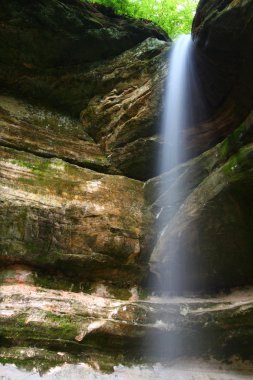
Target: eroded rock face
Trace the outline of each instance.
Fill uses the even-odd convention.
[[[169,38],[161,29],[146,21],[129,19],[115,15],[112,10],[100,6],[73,0],[74,1],[54,1],[49,4],[41,1],[28,5],[23,2],[12,1],[3,5],[0,18],[1,25],[0,38],[3,53],[0,60],[0,84],[5,91],[30,101],[45,104],[78,118],[81,111],[84,126],[101,146],[119,171],[128,176],[142,180],[154,176],[156,166],[153,162],[160,145],[154,136],[157,132],[160,98],[160,91],[166,71],[164,54],[168,45]],[[113,102],[114,108],[109,102]]]
[[[233,5],[225,5],[220,12],[221,4],[206,1],[200,4],[193,28],[194,47],[192,48],[191,65],[189,72],[193,79],[192,87],[189,102],[193,110],[194,117],[184,126],[181,137],[185,142],[185,147],[182,156],[185,161],[200,154],[214,146],[227,136],[245,119],[252,107],[253,102],[252,89],[252,55],[249,48],[252,44],[252,21],[250,17],[252,5],[248,2],[241,4],[233,1]],[[82,120],[84,125],[101,144],[117,167],[125,174],[135,178],[146,179],[158,173],[159,152],[164,143],[160,136],[160,120],[163,109],[163,99],[166,74],[169,69],[167,59],[169,50],[163,42],[150,40],[149,44],[145,41],[137,47],[117,57],[113,62],[113,72],[121,76],[121,81],[103,95],[94,97],[82,113]],[[127,65],[123,73],[119,74],[119,68],[125,60],[130,61],[132,65]],[[154,58],[144,61],[143,57],[153,50]],[[134,69],[138,77],[131,72],[136,64],[142,67],[141,73]],[[165,45],[160,55],[156,53],[155,45],[160,46]],[[235,29],[239,32],[234,34],[231,29]],[[227,54],[227,49],[231,49],[231,54]],[[198,24],[200,17],[203,22]],[[236,44],[236,49],[231,48]]]
[[[34,3],[27,7],[21,2],[12,1],[4,5],[1,14],[0,40],[3,46],[3,52],[0,62],[0,81],[2,88],[17,95],[38,101],[79,118],[80,112],[83,126],[102,148],[114,167],[123,174],[136,179],[145,180],[159,174],[158,164],[160,148],[164,143],[160,137],[160,120],[163,106],[162,101],[168,66],[167,58],[170,44],[168,37],[158,28],[149,23],[120,17],[105,8],[77,1],[66,1],[47,3],[42,1]],[[246,116],[252,104],[252,87],[251,76],[252,58],[250,53],[252,21],[249,17],[251,6],[249,0],[240,5],[235,2],[225,5],[221,12],[218,4],[210,5],[208,1],[200,3],[194,24],[193,31],[195,46],[193,67],[201,92],[191,96],[197,117],[186,125],[182,137],[187,142],[183,156],[185,160],[195,157],[224,139]],[[239,33],[229,33],[231,24]],[[237,46],[228,53],[226,46]],[[226,30],[221,37],[223,25]],[[212,15],[208,18],[205,16],[208,12]]]
[[[81,125],[78,121],[49,110],[28,104],[10,97],[0,96],[1,194],[0,230],[1,238],[0,261],[2,266],[13,264],[29,265],[48,272],[62,272],[76,283],[105,280],[124,286],[141,282],[147,268],[145,263],[140,264],[140,256],[144,253],[146,258],[150,239],[146,234],[151,216],[144,205],[143,184],[125,177],[104,175],[100,172],[117,173],[97,144],[83,130]],[[82,168],[94,168],[97,172]]]
[[[143,268],[138,267],[137,263],[144,243],[149,214],[145,214],[142,183],[119,176],[112,176],[101,174],[69,164],[58,159],[44,159],[30,154],[15,150],[1,147],[1,228],[1,262],[3,266],[9,263],[21,263],[44,268],[63,271],[68,275],[85,279],[106,279],[115,282],[129,283],[141,280]]]
[[[49,104],[78,116],[91,97],[107,91],[106,84],[100,85],[101,73],[95,69],[100,63],[129,49],[151,36],[165,41],[168,37],[162,30],[151,23],[116,16],[112,10],[76,0],[70,1],[52,1],[48,3],[44,1],[29,2],[23,1],[18,2],[13,0],[1,5],[1,23],[0,38],[2,50],[0,62],[0,78],[1,86],[20,95]],[[93,71],[89,66],[93,65]]]
[[[173,170],[148,182],[143,189],[143,183],[127,177],[144,180],[155,175],[160,148],[164,143],[159,135],[159,125],[170,44],[166,35],[150,23],[122,18],[105,8],[73,0],[24,2],[13,0],[1,5],[0,28],[1,55],[0,60],[0,83],[3,90],[41,105],[29,104],[5,95],[0,97],[0,332],[1,343],[0,361],[24,363],[28,357],[42,361],[44,368],[65,362],[87,362],[108,370],[118,363],[143,359],[166,359],[184,355],[211,355],[223,360],[238,354],[244,359],[252,360],[252,292],[245,292],[237,298],[161,300],[153,299],[139,300],[143,296],[141,287],[148,271],[147,264],[156,227],[152,228],[153,214],[165,229],[152,254],[152,271],[158,272],[166,288],[177,292],[185,289],[207,291],[252,283],[251,267],[253,206],[251,192],[253,184],[252,161],[253,153],[251,120],[242,126],[222,143],[215,147],[239,122],[250,108],[252,83],[246,80],[251,69],[251,56],[246,48],[253,38],[245,36],[245,43],[236,45],[235,51],[241,58],[233,60],[232,70],[225,71],[230,63],[222,59],[227,37],[222,39],[219,53],[212,48],[214,30],[221,37],[220,28],[225,17],[226,25],[246,21],[246,35],[251,31],[250,2],[223,2],[224,9],[219,13],[215,4],[209,20],[205,13],[211,3],[202,1],[197,14],[203,10],[200,22],[195,20],[196,64],[203,65],[202,79],[207,78],[202,87],[208,86],[207,101],[213,100],[205,118],[185,127],[186,158],[196,156],[211,146],[215,148],[180,166],[180,177],[175,178]],[[179,180],[184,190],[161,210],[170,190]],[[168,191],[159,198],[157,193],[161,180],[168,184]],[[230,18],[239,9],[240,16]],[[205,76],[210,67],[212,75]]]
[[[26,359],[27,347],[32,346],[29,365],[32,361],[34,367],[56,364],[60,364],[65,360],[69,362],[85,362],[107,370],[117,363],[135,358],[136,362],[150,359],[167,361],[179,355],[195,356],[208,358],[212,357],[220,360],[229,359],[238,354],[243,359],[251,360],[253,355],[252,348],[252,289],[242,292],[235,292],[228,296],[201,298],[150,299],[145,301],[121,301],[111,298],[103,298],[93,294],[82,294],[44,289],[24,284],[25,285],[4,285],[0,286],[1,294],[0,334],[5,341],[0,351],[0,362],[3,355],[7,361]],[[10,343],[19,345],[19,349],[6,349]]]
[[[102,81],[108,81],[108,77],[117,78],[110,91],[103,96],[99,95],[93,98],[86,109],[81,113],[81,119],[86,131],[97,141],[110,157],[115,166],[128,176],[144,180],[153,176],[157,172],[156,161],[162,143],[156,135],[159,131],[159,122],[161,103],[161,96],[162,84],[166,75],[167,64],[166,60],[168,43],[154,39],[147,39],[146,41],[131,50],[124,53],[110,62],[110,70],[103,76]]]
[[[35,3],[21,0],[1,4],[1,19],[2,23],[1,34],[2,43],[7,36],[10,42],[6,47],[5,52],[1,57],[1,62],[16,67],[31,69],[50,68],[75,65],[102,60],[119,54],[151,36],[164,40],[168,39],[165,32],[160,28],[149,22],[117,16],[112,10],[105,7],[75,0],[66,0],[46,2],[42,0]],[[22,55],[17,54],[22,43]],[[22,25],[22,34],[19,29]]]
[[[179,176],[175,179],[174,170],[158,178],[150,181],[146,186],[146,195],[151,201],[153,211],[159,216],[157,220],[159,226],[163,231],[151,258],[151,270],[157,272],[164,287],[173,290],[214,290],[252,283],[253,279],[251,270],[252,264],[252,235],[253,231],[252,218],[253,203],[251,197],[253,183],[252,160],[253,155],[252,136],[252,114],[243,125],[221,144],[197,158],[179,167]],[[168,184],[168,191],[156,199],[152,198],[161,181]],[[167,196],[174,186],[179,187],[182,191],[177,193],[174,199]]]
[[[220,102],[218,106],[216,117],[220,118],[220,128],[226,128],[231,131],[235,126],[245,118],[253,106],[253,56],[251,47],[253,43],[253,23],[252,19],[253,5],[251,0],[241,1],[235,1],[231,0],[223,1],[214,1],[204,0],[199,3],[193,23],[192,33],[194,41],[197,47],[206,58],[208,64],[205,70],[205,63],[203,62],[203,70],[206,82],[203,83],[206,93],[210,93],[211,97],[209,103],[217,98]],[[215,81],[215,71],[221,80]],[[208,75],[208,65],[213,69]]]
[[[0,96],[0,145],[36,154],[42,157],[60,158],[70,163],[102,172],[116,173],[116,169],[114,169],[98,145],[84,132],[81,124],[76,120],[58,113],[50,111],[44,108],[33,106],[11,97],[4,96]]]

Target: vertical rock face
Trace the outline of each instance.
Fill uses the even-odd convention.
[[[199,3],[193,25],[192,33],[196,51],[196,63],[210,112],[209,120],[196,127],[197,133],[195,139],[190,140],[195,128],[188,130],[187,148],[190,149],[191,143],[199,145],[199,154],[207,142],[206,137],[209,136],[210,145],[219,140],[234,129],[237,124],[238,129],[220,144],[193,160],[180,166],[177,170],[180,174],[175,180],[175,169],[148,182],[146,186],[146,195],[151,201],[152,207],[164,229],[151,258],[151,269],[158,274],[165,288],[176,291],[189,289],[201,291],[215,290],[253,283],[253,277],[250,269],[252,265],[252,214],[253,206],[251,198],[252,188],[252,118],[253,100],[253,57],[251,48],[253,44],[253,24],[252,19],[253,5],[252,1],[212,1],[204,0]],[[154,191],[159,187],[160,183],[167,184],[169,190],[156,198]],[[173,187],[181,189],[181,193],[177,193],[173,199],[167,196]],[[250,113],[245,123],[239,124]]]
[[[160,143],[154,136],[157,132],[157,121],[159,117],[160,89],[166,69],[166,54],[169,38],[161,29],[146,21],[127,19],[115,15],[110,9],[77,1],[53,1],[49,3],[41,1],[28,5],[24,2],[12,1],[2,5],[0,20],[0,40],[3,52],[0,59],[0,84],[7,92],[45,104],[76,117],[82,112],[83,125],[101,146],[119,171],[128,176],[143,180],[155,174],[155,166],[153,162]]]
[[[108,9],[79,1],[42,1],[30,2],[14,0],[1,5],[1,19],[0,40],[2,53],[0,60],[0,84],[9,91],[14,91],[33,100],[38,100],[57,107],[66,112],[70,112],[77,117],[92,96],[104,94],[110,85],[109,81],[100,86],[101,73],[94,69],[101,63],[135,46],[150,37],[166,40],[167,36],[162,30],[150,23],[131,19],[127,20],[115,14]],[[93,70],[88,70],[91,63]]]
[[[66,163],[58,159],[44,159],[25,153],[1,147],[1,245],[0,260],[2,264],[22,263],[54,271],[62,271],[71,276],[85,280],[100,280],[104,279],[124,283],[138,282],[138,268],[133,265],[137,263],[140,254],[148,219],[144,216],[142,183],[119,176],[108,176],[77,167]]]
[[[160,148],[163,142],[159,136],[159,122],[162,110],[162,101],[165,77],[168,68],[167,59],[170,42],[162,30],[143,21],[122,18],[101,7],[79,2],[33,2],[27,9],[22,2],[13,2],[2,5],[0,37],[3,53],[0,60],[0,85],[9,92],[44,103],[77,117],[81,114],[81,120],[85,129],[95,140],[110,159],[112,165],[125,175],[138,179],[145,180],[158,174],[157,163]],[[250,51],[252,22],[249,18],[251,7],[250,2],[225,6],[222,12],[215,8],[215,3],[210,11],[210,2],[202,2],[199,7],[194,23],[193,34],[196,46],[194,68],[198,73],[200,83],[202,103],[193,96],[195,109],[203,111],[194,122],[189,124],[184,132],[187,143],[185,154],[186,159],[197,155],[213,146],[224,138],[244,119],[252,104],[251,79],[251,58]],[[209,36],[209,29],[222,34],[222,27],[231,24],[239,33],[223,32],[222,38]],[[234,46],[229,55],[224,47]],[[215,49],[210,47],[219,39]],[[234,13],[238,13],[240,17],[233,17]],[[204,16],[209,11],[210,18]]]
[[[159,216],[157,221],[163,231],[151,256],[151,270],[157,273],[166,288],[174,291],[183,290],[214,291],[253,283],[252,268],[253,230],[252,219],[253,205],[251,196],[253,185],[252,156],[252,141],[253,120],[251,115],[244,124],[222,143],[193,160],[179,167],[179,175],[175,181],[173,170],[155,179],[150,180],[146,185],[146,195],[152,205],[153,211]],[[161,182],[168,185],[168,191],[156,198],[155,194]],[[174,185],[182,190],[173,199],[167,196]]]
[[[173,170],[144,184],[140,181],[154,176],[162,139],[159,135],[159,123],[170,42],[164,32],[150,23],[116,16],[110,9],[73,0],[27,1],[11,0],[0,5],[0,86],[0,164],[0,360],[35,367],[40,360],[44,369],[59,363],[85,361],[108,370],[116,363],[154,358],[166,360],[179,355],[211,355],[221,360],[237,354],[246,359],[252,360],[252,290],[245,293],[239,303],[237,296],[210,299],[150,300],[141,301],[141,288],[148,274],[148,262],[154,243],[155,227],[152,221],[158,214],[165,231],[154,249],[150,268],[175,286],[173,290],[182,291],[177,281],[179,274],[184,278],[183,289],[210,291],[252,283],[252,185],[252,121],[251,117],[221,144],[216,146],[246,115],[252,102],[251,54],[247,48],[252,40],[251,2],[200,2],[192,31],[196,45],[196,65],[204,68],[201,76],[204,89],[209,82],[207,97],[211,102],[206,118],[186,127],[187,157],[196,156],[211,146],[215,147],[180,166],[180,176],[176,180],[182,183],[184,190],[167,208],[160,210],[167,194],[156,195],[161,180],[168,184],[168,192],[176,184]],[[143,340],[147,339],[148,348],[158,338],[167,343],[168,349],[158,353],[143,350]],[[228,42],[234,44],[227,61],[223,53]],[[176,352],[171,350],[176,335],[182,343]],[[228,32],[231,23],[240,34]],[[167,251],[172,242],[175,249]]]
[[[144,203],[143,186],[140,182],[119,175],[123,172],[137,178],[144,178],[144,157],[141,164],[134,163],[132,171],[123,169],[128,159],[127,154],[122,158],[119,149],[112,158],[111,144],[118,148],[123,145],[152,136],[153,120],[149,121],[150,115],[138,116],[141,92],[144,103],[150,102],[152,85],[149,76],[157,71],[161,57],[167,46],[168,37],[161,29],[150,23],[116,16],[112,11],[106,8],[77,1],[54,1],[20,2],[14,0],[1,5],[0,38],[2,52],[0,60],[0,82],[3,92],[0,97],[1,193],[1,240],[0,259],[1,265],[26,265],[33,271],[62,272],[74,282],[107,281],[124,287],[140,283],[147,270],[147,261],[151,236],[148,232],[151,216]],[[88,106],[91,110],[94,99],[110,96],[117,93],[121,100],[116,107],[120,112],[114,116],[117,120],[126,118],[126,108],[138,119],[135,127],[120,128],[110,124],[106,133],[101,132],[102,138],[98,137],[99,122],[94,113],[90,127],[84,128],[78,119],[81,111]],[[138,151],[129,149],[128,155],[135,155],[137,161]],[[131,92],[126,84],[131,81]],[[22,101],[16,97],[23,97],[27,101]],[[100,112],[98,105],[95,114]],[[86,117],[83,111],[82,120]]]
[[[8,96],[0,96],[0,140],[1,146],[3,146],[25,151],[47,158],[59,158],[82,167],[93,169],[102,172],[116,172],[97,144],[84,132],[81,124],[78,120],[40,107],[32,106],[26,103]]]
[[[232,121],[231,127],[233,128],[239,122],[243,121],[253,106],[253,56],[251,48],[253,44],[253,23],[252,19],[253,5],[251,0],[245,1],[214,1],[204,0],[199,3],[195,17],[193,22],[192,33],[194,41],[197,47],[210,63],[210,65],[220,78],[218,82],[214,83],[215,75],[208,75],[208,70],[204,71],[206,77],[205,88],[208,93],[211,87],[212,98],[220,99],[220,103],[218,106],[217,115],[221,123],[229,125]],[[223,93],[223,99],[219,96]],[[229,121],[229,115],[233,117]],[[222,120],[222,113],[224,116]]]
[[[78,119],[80,112],[94,96],[112,91],[114,86],[123,79],[114,72],[113,57],[129,49],[129,55],[125,59],[136,59],[131,72],[137,77],[138,63],[144,63],[162,52],[166,44],[166,35],[152,24],[118,17],[109,10],[76,1],[30,2],[29,7],[27,3],[14,1],[1,5],[1,18],[0,37],[2,53],[0,60],[0,80],[2,92],[0,98],[0,282],[2,327],[0,332],[1,340],[1,361],[17,362],[25,365],[27,351],[33,346],[43,369],[67,361],[73,362],[86,361],[88,352],[92,356],[91,363],[104,355],[101,342],[109,337],[115,342],[109,348],[106,368],[111,367],[113,362],[110,351],[118,351],[124,356],[133,339],[124,337],[138,335],[130,326],[137,323],[139,311],[134,313],[118,301],[109,298],[138,299],[137,288],[147,274],[147,259],[150,250],[151,234],[149,228],[151,215],[144,202],[143,183],[123,176],[111,160],[107,151],[93,139],[94,133],[88,134]],[[78,317],[73,326],[71,320],[76,318],[73,313],[73,303],[66,305],[65,300],[78,299],[81,295],[73,292],[67,293],[63,289],[93,293],[97,297],[97,312]],[[28,298],[22,300],[31,312],[30,316],[24,317],[24,309],[11,313],[2,305],[10,296],[11,286],[18,289],[12,300],[17,300],[23,288]],[[78,313],[87,305],[88,310],[94,309],[94,295],[82,299]],[[81,343],[86,335],[99,329],[100,333],[93,337],[81,349]],[[145,48],[139,50],[139,58],[133,57],[132,50],[143,41]],[[37,295],[38,286],[42,286],[39,298],[32,304],[30,296],[33,289]],[[113,314],[124,314],[122,321],[116,328]],[[64,305],[63,309],[55,309],[55,297],[61,296],[60,304]],[[45,299],[46,290],[59,289],[51,298]],[[35,307],[49,301],[45,310]],[[53,322],[55,332],[52,336],[48,328]],[[56,353],[63,350],[64,360]],[[122,66],[118,66],[115,71],[122,72]],[[108,306],[107,313],[102,316],[104,308]],[[33,104],[21,99],[32,99]],[[32,365],[39,366],[36,358]],[[150,43],[146,42],[147,37],[152,37]],[[103,328],[107,319],[112,320]],[[52,317],[46,318],[47,310]],[[25,338],[33,335],[35,339]],[[66,316],[67,309],[72,311]]]
[[[151,177],[157,172],[156,163],[161,143],[156,135],[158,131],[161,99],[161,85],[166,75],[166,58],[167,46],[165,42],[150,38],[136,47],[122,54],[110,62],[110,68],[101,80],[105,81],[113,77],[111,90],[103,96],[99,95],[93,98],[81,114],[81,119],[86,131],[91,134],[107,153],[116,167],[128,176],[143,180]]]
[[[151,23],[139,20],[129,19],[115,15],[112,10],[96,5],[74,0],[52,1],[48,3],[42,0],[35,3],[21,0],[1,4],[1,19],[3,23],[1,29],[1,40],[4,44],[4,38],[8,36],[11,41],[9,45],[5,45],[5,54],[1,56],[1,62],[16,67],[31,69],[71,66],[91,62],[100,61],[117,55],[150,37],[166,40],[167,36],[162,30]],[[23,47],[22,54],[18,55],[21,43]],[[22,34],[18,31],[22,25]]]
[[[251,271],[252,263],[252,215],[253,205],[251,200],[252,186],[252,144],[252,112],[247,120],[221,144],[193,160],[179,167],[179,177],[175,179],[174,170],[148,182],[146,186],[146,195],[151,202],[153,211],[159,216],[159,221],[164,230],[151,257],[151,269],[161,275],[161,280],[167,289],[180,289],[214,290],[252,283],[253,279]],[[196,127],[197,133],[192,127],[188,131],[187,149],[191,150],[195,144],[199,147],[199,151],[219,140],[239,125],[243,117],[247,116],[253,107],[253,56],[251,51],[253,31],[252,13],[253,9],[253,1],[229,1],[217,2],[208,0],[199,2],[192,30],[196,56],[196,64],[205,94],[210,119]],[[168,191],[156,198],[156,191],[162,183],[167,183]],[[168,195],[173,187],[183,190],[172,199]],[[196,134],[194,139],[190,136]],[[170,205],[166,199],[170,199]]]

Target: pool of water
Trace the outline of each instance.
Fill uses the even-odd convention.
[[[134,380],[138,379],[147,380],[229,380],[240,380],[253,379],[253,370],[250,375],[249,368],[244,368],[236,369],[217,364],[213,365],[199,362],[194,362],[192,363],[174,363],[167,367],[158,364],[151,366],[135,366],[130,368],[123,366],[116,366],[113,374],[103,374],[91,368],[87,364],[71,365],[65,364],[64,366],[51,369],[48,373],[41,375],[35,370],[33,372],[29,372],[19,369],[13,365],[0,365],[0,380],[86,380]]]

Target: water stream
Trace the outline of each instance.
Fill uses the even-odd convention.
[[[192,78],[193,56],[193,43],[190,35],[181,35],[174,44],[168,57],[169,65],[168,75],[165,89],[164,106],[161,128],[163,143],[163,149],[160,164],[160,172],[165,172],[173,168],[170,178],[170,186],[166,180],[160,180],[160,211],[158,217],[158,233],[161,239],[165,231],[164,226],[166,226],[183,198],[184,190],[179,179],[180,173],[179,163],[183,162],[186,149],[185,132],[186,128],[191,121],[193,116],[192,98],[193,94],[192,87],[193,82]],[[159,284],[161,292],[182,287],[180,283],[183,279],[180,275],[180,261],[176,260],[178,264],[174,269],[176,273],[170,278],[166,274],[169,272],[166,267],[171,262],[167,259],[171,252],[177,252],[175,245],[178,241],[172,240],[166,248],[168,254],[164,261],[162,258],[158,265],[160,268],[161,275]]]
[[[164,172],[170,168],[173,167],[183,160],[183,154],[184,140],[182,130],[190,117],[191,110],[189,106],[190,102],[189,96],[190,80],[191,55],[192,41],[190,35],[183,35],[178,38],[173,47],[169,60],[169,70],[167,79],[164,106],[164,111],[162,121],[162,133],[164,142],[165,142],[162,154],[162,159],[160,163],[161,167],[161,172]]]
[[[164,173],[173,168],[169,184],[167,180],[161,179],[159,183],[160,208],[157,217],[158,240],[163,240],[163,235],[167,233],[167,226],[173,215],[176,203],[180,204],[184,191],[178,179],[180,175],[179,163],[184,160],[184,155],[186,142],[184,137],[187,124],[192,115],[191,98],[191,76],[193,45],[192,40],[190,35],[182,35],[177,39],[172,48],[168,58],[169,69],[165,89],[164,104],[164,108],[161,126],[163,148],[159,165],[159,172]],[[158,293],[166,297],[172,297],[174,289],[180,289],[183,284],[183,279],[181,275],[180,259],[172,260],[169,259],[172,252],[177,252],[178,239],[170,239],[166,246],[166,255],[161,257],[159,255],[154,257],[156,264],[158,281],[155,287]],[[181,352],[181,345],[176,332],[171,331],[168,338],[166,334],[155,340],[152,346],[151,351],[153,355],[157,354],[164,359],[167,357],[177,357]],[[173,265],[173,274],[171,275],[170,265]],[[167,174],[162,177],[166,178]]]
[[[236,370],[221,364],[216,363],[215,365],[208,363],[195,361],[197,362],[190,362],[180,363],[176,362],[167,367],[163,366],[159,363],[152,366],[134,366],[130,367],[120,366],[115,367],[115,372],[111,374],[105,374],[89,368],[86,364],[72,365],[67,364],[60,367],[52,368],[48,373],[41,375],[35,370],[30,372],[20,369],[13,365],[0,365],[0,380],[87,380],[172,380],[248,380],[253,379],[251,375],[247,374],[247,369]]]

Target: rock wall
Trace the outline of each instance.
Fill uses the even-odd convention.
[[[253,178],[252,165],[253,134],[252,113],[252,56],[250,48],[252,41],[252,1],[200,2],[193,26],[195,49],[194,63],[204,95],[205,112],[184,129],[187,144],[185,158],[194,158],[181,164],[178,169],[181,175],[175,179],[175,168],[155,178],[161,147],[164,143],[159,133],[159,121],[163,107],[162,100],[171,42],[164,32],[150,23],[117,16],[109,9],[75,0],[29,1],[12,0],[0,5],[0,41],[2,53],[0,59],[0,205],[0,362],[12,362],[31,368],[40,366],[42,370],[66,362],[85,362],[105,370],[111,370],[115,363],[167,360],[176,356],[193,355],[227,360],[235,355],[252,360],[252,290],[210,298],[210,292],[229,291],[232,287],[252,285],[253,214],[252,193]],[[165,283],[168,290],[178,294],[188,290],[201,293],[201,298],[176,298],[171,300],[150,296],[152,276]],[[183,191],[164,207],[169,191],[180,182]],[[160,182],[165,182],[168,189],[164,195],[158,192]],[[164,228],[164,235],[156,241],[158,224]],[[151,342],[161,341],[168,347],[164,351]],[[143,343],[157,350],[143,350]],[[168,246],[177,248],[168,252]],[[201,105],[195,100],[194,108]],[[175,351],[175,336],[178,344]]]
[[[252,112],[253,108],[252,55],[251,51],[253,30],[252,16],[253,2],[225,1],[221,2],[201,1],[197,9],[192,31],[196,52],[196,65],[199,69],[200,80],[205,79],[202,83],[207,99],[206,105],[209,106],[209,99],[215,103],[210,105],[211,115],[209,121],[195,127],[198,131],[197,141],[201,152],[205,144],[205,139],[208,135],[210,145],[230,133],[224,141],[196,158],[183,164],[178,168],[149,181],[146,185],[146,195],[153,211],[157,216],[156,225],[164,229],[152,254],[151,267],[165,287],[175,290],[215,291],[236,286],[252,284],[253,278],[250,269],[252,265],[252,215],[253,205],[251,200],[252,186]],[[157,194],[160,183],[167,184],[167,191],[163,194]],[[172,189],[180,187],[181,191],[172,199],[168,195]],[[175,180],[175,174],[178,170],[179,176]],[[246,118],[241,124],[242,117]]]
[[[245,122],[231,135],[220,144],[196,158],[180,166],[178,176],[175,181],[174,169],[158,177],[150,180],[145,185],[146,196],[155,215],[157,215],[156,223],[163,232],[151,256],[151,269],[155,272],[162,275],[161,280],[166,288],[175,290],[216,291],[242,285],[248,285],[253,283],[252,269],[252,234],[253,230],[252,219],[253,206],[252,201],[252,168],[253,116],[252,112]],[[174,186],[181,189],[172,200],[168,195]],[[161,183],[167,184],[167,191],[163,194],[157,193]]]
[[[56,1],[22,2],[12,1],[1,5],[0,40],[3,53],[0,59],[0,188],[0,258],[1,314],[3,318],[0,330],[1,360],[26,364],[25,352],[31,345],[44,352],[42,368],[47,367],[52,352],[54,364],[62,362],[48,330],[50,322],[45,320],[45,334],[43,338],[43,324],[31,327],[23,312],[17,314],[18,321],[5,311],[4,301],[12,286],[28,291],[41,289],[42,296],[38,303],[44,303],[43,294],[57,288],[60,296],[65,294],[67,298],[80,297],[81,291],[100,297],[97,307],[105,308],[106,298],[111,309],[104,318],[109,319],[114,307],[110,300],[115,299],[115,307],[118,303],[117,298],[134,300],[138,298],[137,287],[146,279],[153,236],[150,230],[152,214],[145,204],[143,182],[122,175],[122,171],[116,160],[112,160],[108,151],[95,135],[93,128],[83,128],[84,112],[80,120],[80,113],[94,97],[103,96],[117,87],[117,91],[124,91],[123,79],[132,81],[132,87],[137,88],[139,74],[143,67],[143,85],[149,78],[148,62],[161,54],[167,45],[167,37],[164,32],[150,23],[118,17],[109,9],[76,1]],[[96,322],[95,315],[79,319],[80,333],[63,336],[63,330],[71,328],[65,322],[53,327],[61,342],[61,350],[65,352],[64,360],[76,362],[74,351],[89,353],[92,364],[98,355],[103,362],[103,350],[100,344],[93,339],[80,351],[85,320],[93,319],[95,330],[101,323],[102,314],[98,312]],[[128,346],[122,336],[121,327],[117,327],[116,339],[108,354],[114,349]],[[53,319],[63,322],[65,311],[73,306],[65,304],[64,310],[51,314]],[[34,318],[44,319],[40,311],[36,312],[31,300],[26,303]],[[34,334],[38,330],[37,343],[23,339]],[[126,60],[134,62],[128,73],[123,70]],[[108,335],[104,330],[98,338],[102,342]],[[109,358],[106,367],[112,368],[113,360]],[[150,132],[140,131],[139,135],[148,136]],[[81,309],[87,301],[86,297],[80,304]],[[122,332],[125,321],[123,317]],[[51,341],[50,347],[45,343]]]
[[[49,3],[42,1],[30,4],[13,1],[2,5],[0,39],[3,50],[0,62],[0,85],[9,93],[48,105],[79,118],[80,112],[84,110],[83,120],[89,119],[92,106],[96,98],[100,102],[102,97],[111,101],[114,97],[115,108],[122,109],[118,115],[113,115],[112,126],[108,126],[104,134],[114,127],[115,120],[121,118],[123,124],[132,116],[132,123],[117,126],[117,134],[125,135],[118,139],[118,144],[124,144],[136,141],[136,147],[127,146],[125,153],[115,151],[113,161],[126,175],[142,180],[153,173],[145,174],[145,159],[150,160],[145,152],[155,150],[155,142],[141,139],[152,136],[154,129],[153,114],[144,115],[151,100],[152,73],[157,76],[159,63],[158,58],[166,47],[168,38],[162,30],[148,22],[122,18],[105,8],[76,1],[53,1]],[[103,128],[92,114],[92,125],[88,122],[83,124],[94,136],[98,128]],[[110,108],[107,103],[100,111],[103,120],[111,118]],[[108,143],[102,145],[108,155],[112,153]],[[143,152],[142,163],[136,152],[139,147]],[[131,155],[138,162],[128,163]],[[100,139],[97,135],[96,141],[100,143]],[[103,112],[106,108],[108,116]],[[138,120],[142,112],[142,120]],[[142,102],[139,96],[142,92]]]
[[[248,115],[252,109],[253,105],[252,79],[253,75],[253,57],[251,52],[253,29],[253,25],[251,16],[253,11],[253,5],[251,0],[242,2],[230,0],[226,1],[210,1],[207,0],[199,2],[192,28],[192,35],[196,48],[200,55],[198,67],[200,73],[203,72],[202,77],[203,92],[207,95],[207,107],[210,111],[209,119],[207,123],[218,131],[217,135],[214,141],[211,137],[211,144],[218,142],[236,128]]]

